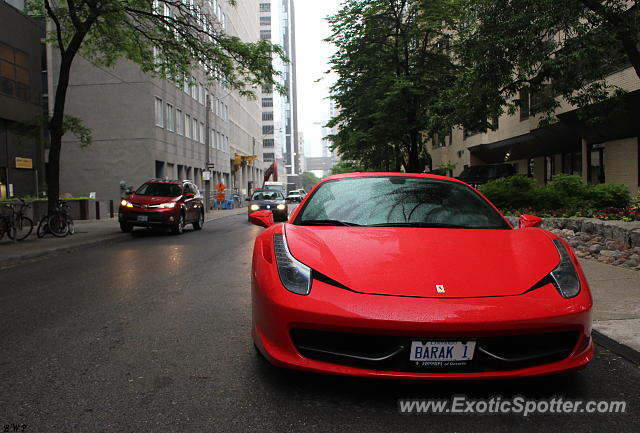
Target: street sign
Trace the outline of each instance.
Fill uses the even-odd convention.
[[[211,179],[211,172],[209,171],[203,171],[202,174],[202,180],[203,180],[207,181]]]
[[[33,159],[29,158],[16,157],[15,160],[16,168],[31,169],[33,168],[32,160]]]
[[[215,167],[214,163],[208,163],[207,165],[206,163],[206,167],[207,169],[211,169],[215,168]]]

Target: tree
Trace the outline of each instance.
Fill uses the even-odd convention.
[[[505,111],[512,115],[519,108],[529,115],[540,113],[547,114],[542,123],[554,121],[553,113],[560,104],[559,96],[577,108],[593,106],[604,101],[609,101],[608,109],[616,104],[615,98],[623,93],[605,81],[605,77],[616,69],[631,63],[640,77],[640,20],[638,14],[639,1],[621,0],[497,0],[489,2],[482,0],[464,0],[461,15],[455,27],[456,37],[455,51],[461,67],[459,78],[446,97],[443,116],[449,116],[450,121],[477,130],[492,128],[492,121]]]
[[[449,54],[448,48],[451,42],[451,33],[446,31],[455,12],[457,0],[346,0],[338,13],[329,19],[333,35],[326,39],[337,47],[337,52],[331,59],[331,68],[339,77],[332,89],[332,96],[339,108],[339,114],[328,123],[329,127],[338,126],[338,132],[330,137],[343,159],[348,160],[365,170],[372,169],[417,172],[423,171],[428,160],[424,144],[431,134],[449,130],[434,107],[442,92],[454,83],[456,67]]]
[[[50,142],[49,162],[47,171],[48,205],[50,211],[54,210],[59,194],[60,155],[63,135],[67,131],[85,131],[73,119],[65,115],[65,104],[71,68],[75,58],[80,55],[100,66],[108,67],[123,58],[137,63],[143,72],[182,83],[191,76],[191,70],[199,63],[205,66],[212,79],[219,78],[229,87],[248,97],[253,95],[252,87],[263,84],[270,84],[281,90],[275,79],[277,74],[272,65],[273,56],[284,57],[283,50],[265,40],[253,43],[244,42],[223,32],[221,26],[208,11],[210,4],[201,6],[194,0],[90,0],[29,0],[27,11],[34,15],[48,16],[53,28],[49,41],[60,51],[60,62],[52,114],[47,123]],[[88,141],[85,134],[83,142]]]
[[[315,184],[319,182],[320,180],[314,173],[310,172],[303,172],[302,175],[302,185],[305,191],[308,191],[315,186]]]

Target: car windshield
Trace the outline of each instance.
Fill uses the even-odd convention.
[[[460,183],[419,177],[388,176],[390,177],[367,177],[338,179],[321,184],[306,203],[294,223],[299,225],[388,226],[464,228],[483,229],[510,229],[508,225],[498,212],[484,199],[470,188]]]
[[[254,193],[251,199],[252,201],[275,200],[282,200],[285,198],[284,197],[280,192],[276,191],[268,191],[264,190],[266,191],[259,191]]]
[[[155,196],[166,197],[176,197],[182,195],[182,186],[178,184],[164,183],[159,183],[153,182],[143,184],[136,192],[137,195]]]

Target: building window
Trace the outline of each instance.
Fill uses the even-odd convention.
[[[270,124],[272,125],[263,125],[262,128],[262,133],[265,135],[273,135],[274,131],[274,125]]]
[[[589,183],[594,184],[605,183],[604,150],[605,152],[604,144],[594,144],[588,153],[588,175]]]
[[[30,95],[29,64],[29,58],[28,54],[3,43],[0,43],[0,93],[12,97],[22,100],[29,100]]]
[[[271,85],[263,85],[262,88],[262,92],[268,94],[273,93],[273,86]]]
[[[198,84],[199,92],[199,102],[204,105],[206,101],[205,94],[205,87],[200,83]]]
[[[174,109],[172,104],[167,103],[166,105],[167,115],[167,130],[171,131],[171,132],[175,131],[175,117]]]
[[[185,137],[190,138],[194,137],[193,136],[192,132],[192,127],[191,116],[187,114],[185,114]]]
[[[263,26],[270,26],[271,24],[271,16],[261,16],[260,19],[260,25]]]
[[[156,126],[163,127],[164,125],[163,100],[157,97],[155,99],[155,122]]]
[[[555,173],[555,159],[553,155],[551,156],[545,156],[544,159],[544,165],[545,171],[544,176],[545,180],[545,184],[551,181],[553,176]]]
[[[264,108],[269,107],[273,107],[273,98],[262,98],[262,107]]]
[[[271,38],[271,30],[260,30],[260,39],[266,40],[270,40]]]
[[[263,147],[269,148],[274,146],[275,143],[273,138],[265,138],[267,139],[263,139]]]
[[[260,12],[270,12],[271,10],[271,4],[269,3],[261,3],[259,4]]]
[[[527,164],[527,176],[532,177],[534,177],[534,160],[533,158],[529,158]]]
[[[262,120],[265,121],[271,121],[274,119],[274,115],[273,111],[266,111],[262,113]]]
[[[176,110],[177,130],[177,134],[182,135],[184,135],[184,117],[183,112],[179,109]]]
[[[193,137],[192,135],[193,140],[199,142],[200,140],[199,133],[198,122],[197,118],[193,117],[192,118],[192,127]]]
[[[519,93],[519,98],[518,102],[520,107],[520,120],[522,121],[527,119],[530,115],[530,93],[528,88],[522,88]]]
[[[200,122],[200,132],[199,137],[200,135],[200,140],[199,140],[203,145],[205,142],[205,124],[202,122]]]
[[[270,152],[271,153],[263,153],[263,158],[265,162],[270,162],[274,161],[274,153]]]

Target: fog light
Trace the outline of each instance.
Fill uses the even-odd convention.
[[[170,216],[169,219],[169,221],[173,222],[174,221],[174,217],[172,216]]]

